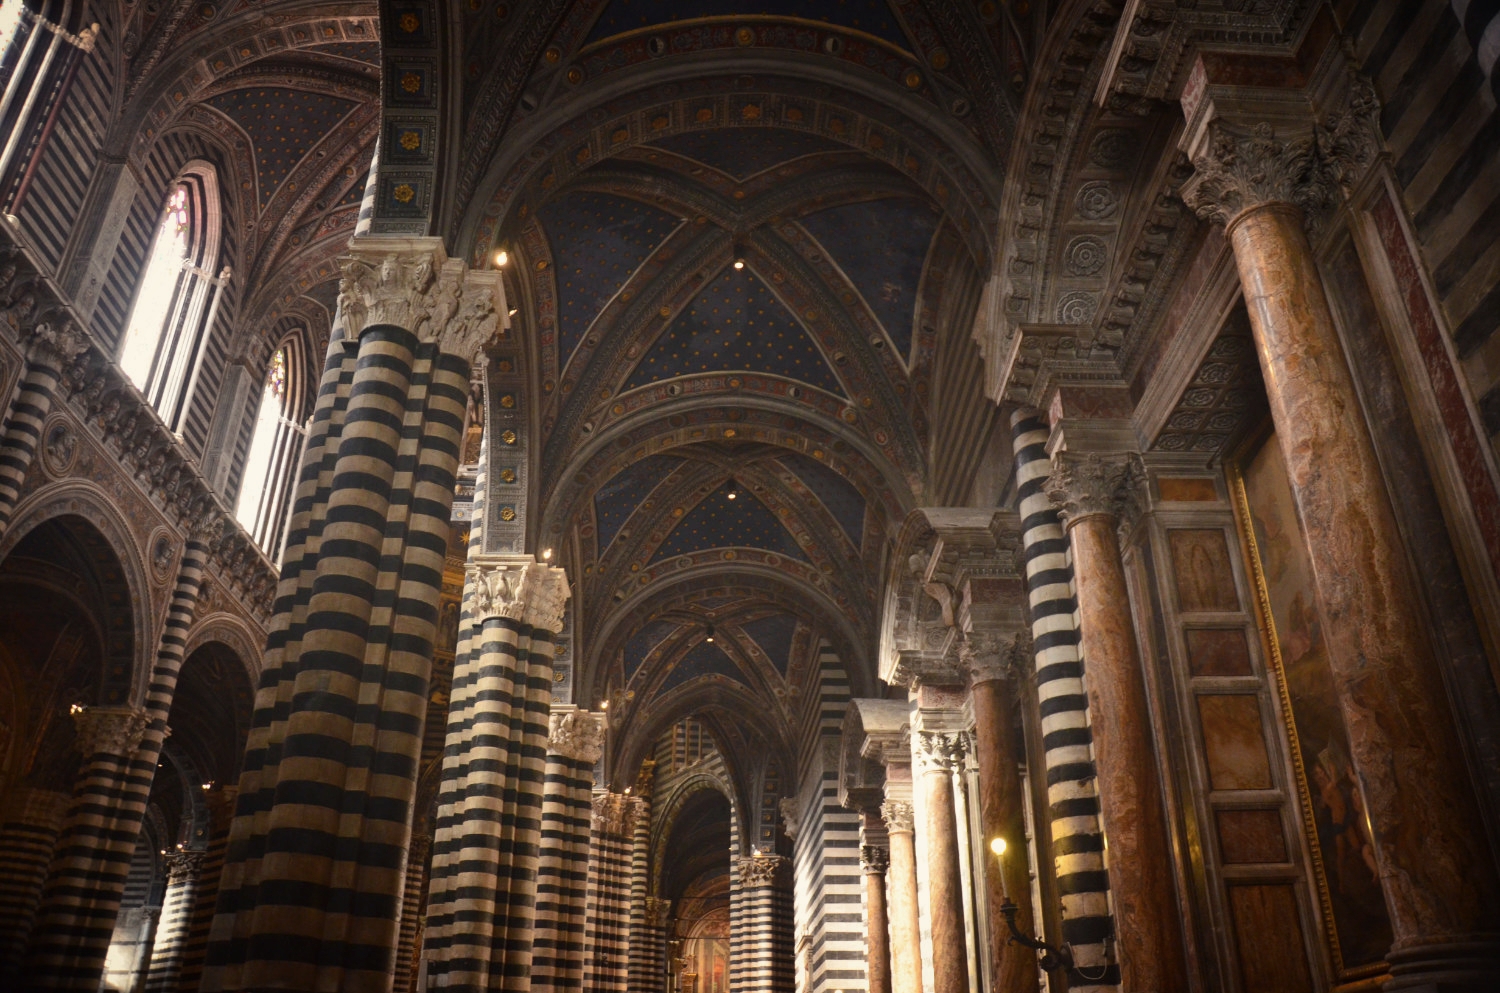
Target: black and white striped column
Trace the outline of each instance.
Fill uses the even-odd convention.
[[[204,991],[388,985],[394,966],[431,659],[471,359],[497,325],[498,274],[466,274],[461,263],[446,261],[435,239],[362,239],[347,259],[340,303],[349,336],[331,346],[303,461],[262,681],[258,693],[202,985]]]
[[[1069,974],[1069,989],[1080,992],[1114,989],[1120,980],[1117,967],[1107,962],[1106,939],[1112,931],[1103,838],[1083,674],[1070,549],[1055,509],[1044,489],[1052,468],[1045,448],[1050,428],[1037,410],[1020,407],[1011,417],[1023,554],[1032,620],[1032,631],[1049,807],[1048,811],[1058,888],[1062,895],[1063,937],[1073,948],[1078,967]]]
[[[427,880],[430,863],[431,838],[428,829],[419,830],[414,823],[412,840],[408,853],[393,984],[394,993],[406,993],[414,988],[419,969],[419,952],[425,920],[424,913]]]
[[[165,857],[167,872],[166,889],[152,949],[145,987],[146,993],[173,993],[177,988],[206,852],[201,850],[182,850],[168,853]]]
[[[738,972],[740,983],[731,987],[737,993],[791,993],[794,987],[792,915],[788,860],[780,855],[758,854],[738,860],[734,887],[738,892],[743,931],[741,937],[745,960]]]
[[[537,917],[531,989],[535,993],[583,990],[584,930],[588,912],[587,887],[594,768],[603,752],[605,726],[601,716],[569,707],[554,707],[551,715],[541,817],[541,840],[537,885]]]
[[[54,848],[70,799],[68,793],[32,788],[14,790],[4,798],[4,819],[0,826],[0,986],[18,979]]]
[[[1500,101],[1500,83],[1495,74],[1495,67],[1500,58],[1500,5],[1493,0],[1450,0],[1451,5],[1474,51],[1480,69],[1494,91],[1496,98]]]
[[[429,989],[489,991],[529,989],[534,943],[542,806],[549,725],[553,634],[560,625],[568,590],[564,571],[520,557],[472,555],[465,584],[472,592],[472,646],[455,665],[432,860],[424,949]]]
[[[648,760],[635,787],[640,814],[636,821],[632,852],[630,891],[628,993],[655,993],[657,979],[664,968],[664,940],[657,934],[648,914],[647,902],[651,889],[650,830],[654,761]]]
[[[98,986],[164,741],[170,732],[167,723],[210,547],[222,529],[222,519],[212,509],[194,527],[184,546],[143,709],[110,710],[89,708],[76,716],[84,765],[48,877],[28,955],[28,971],[34,988],[92,990]]]
[[[8,412],[0,442],[0,536],[5,533],[15,509],[24,480],[42,441],[43,424],[57,396],[66,365],[88,348],[84,333],[68,322],[57,324],[42,323],[31,330],[27,343],[25,371],[16,397]]]
[[[201,980],[207,942],[216,904],[230,826],[238,793],[237,787],[217,785],[206,796],[209,818],[209,837],[199,875],[176,987],[177,993],[198,993]]]
[[[591,993],[626,993],[628,978],[630,890],[635,831],[638,821],[648,820],[641,801],[626,794],[600,791],[593,796],[588,873],[586,885],[588,913],[584,935],[584,989]]]

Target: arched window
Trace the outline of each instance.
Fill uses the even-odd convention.
[[[208,163],[193,162],[171,186],[141,279],[119,354],[120,367],[173,429],[180,430],[196,390],[205,344],[231,271],[226,267],[216,274],[219,252],[220,228],[219,194],[215,172]]]
[[[272,557],[279,557],[305,432],[305,358],[300,334],[288,336],[272,355],[262,393],[240,487],[236,510],[237,518],[263,550]]]

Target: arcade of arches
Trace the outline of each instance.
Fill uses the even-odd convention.
[[[0,0],[0,988],[169,993],[1107,993],[1478,993],[1500,983],[1500,7],[1462,0]]]

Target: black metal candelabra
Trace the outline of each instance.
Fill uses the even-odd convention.
[[[1072,950],[1065,946],[1058,947],[1023,933],[1016,925],[1016,918],[1019,907],[1007,897],[1000,906],[1000,911],[1004,917],[1011,933],[1010,942],[1017,943],[1042,953],[1040,963],[1043,969],[1049,972],[1059,969],[1072,969],[1074,965]]]

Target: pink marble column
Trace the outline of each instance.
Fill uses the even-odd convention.
[[[1055,458],[1047,490],[1062,515],[1072,550],[1083,659],[1102,816],[1108,848],[1108,873],[1117,934],[1117,954],[1125,989],[1148,991],[1185,989],[1187,981],[1179,909],[1175,898],[1173,865],[1157,765],[1151,719],[1117,535],[1119,499],[1133,482],[1133,461],[1125,455],[1060,455]]]
[[[860,858],[864,881],[865,901],[867,993],[891,993],[891,969],[889,923],[886,894],[886,875],[890,860],[889,848],[873,845],[861,845]]]
[[[919,993],[923,991],[916,857],[914,838],[914,816],[911,802],[904,800],[886,800],[881,810],[888,834],[890,846],[890,861],[888,870],[891,954],[891,980],[893,993]]]
[[[1314,202],[1344,176],[1338,148],[1316,142],[1311,134],[1278,135],[1268,126],[1243,129],[1215,120],[1191,151],[1197,173],[1184,195],[1200,214],[1225,224],[1237,264],[1274,422],[1312,563],[1316,599],[1340,705],[1373,836],[1377,864],[1393,926],[1391,989],[1491,990],[1500,971],[1500,887],[1416,587],[1352,377],[1341,349],[1328,299],[1298,203]]]
[[[934,993],[968,993],[968,958],[953,776],[961,764],[966,750],[962,734],[922,731],[916,737],[926,829],[923,840],[923,856],[926,861],[934,980]]]

